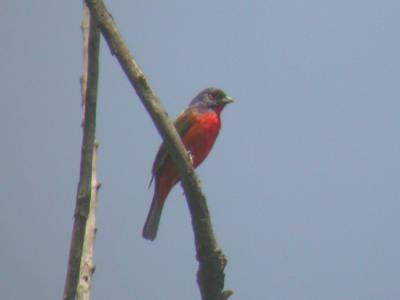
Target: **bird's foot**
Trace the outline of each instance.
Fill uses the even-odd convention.
[[[193,156],[191,152],[189,151],[187,151],[188,156],[191,164],[193,165]]]

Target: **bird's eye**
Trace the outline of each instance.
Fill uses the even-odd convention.
[[[216,96],[212,93],[208,93],[208,97],[211,101],[215,101],[216,100]]]

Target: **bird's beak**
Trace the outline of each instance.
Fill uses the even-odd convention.
[[[228,96],[227,96],[222,99],[222,103],[225,105],[231,103],[235,102],[234,101],[234,99]]]

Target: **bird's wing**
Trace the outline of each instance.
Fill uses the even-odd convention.
[[[182,139],[192,126],[194,122],[194,118],[193,117],[195,113],[194,109],[188,108],[179,115],[174,122],[174,125],[179,135]],[[152,169],[152,177],[149,186],[150,186],[153,180],[155,175],[159,169],[163,164],[168,155],[167,147],[163,141],[157,153]]]

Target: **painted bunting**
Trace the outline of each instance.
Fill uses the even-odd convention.
[[[192,159],[194,169],[201,164],[207,156],[212,148],[217,137],[221,126],[220,114],[225,106],[234,100],[227,96],[225,92],[220,89],[214,88],[207,88],[199,93],[191,102],[188,108],[179,115],[174,122],[174,125]],[[144,226],[142,235],[145,239],[154,240],[156,236],[163,207],[166,199],[170,191],[176,184],[180,180],[178,172],[171,157],[168,153],[166,146],[162,143],[156,156],[152,169],[152,178],[150,182],[155,181],[155,187],[154,194],[150,209]]]

